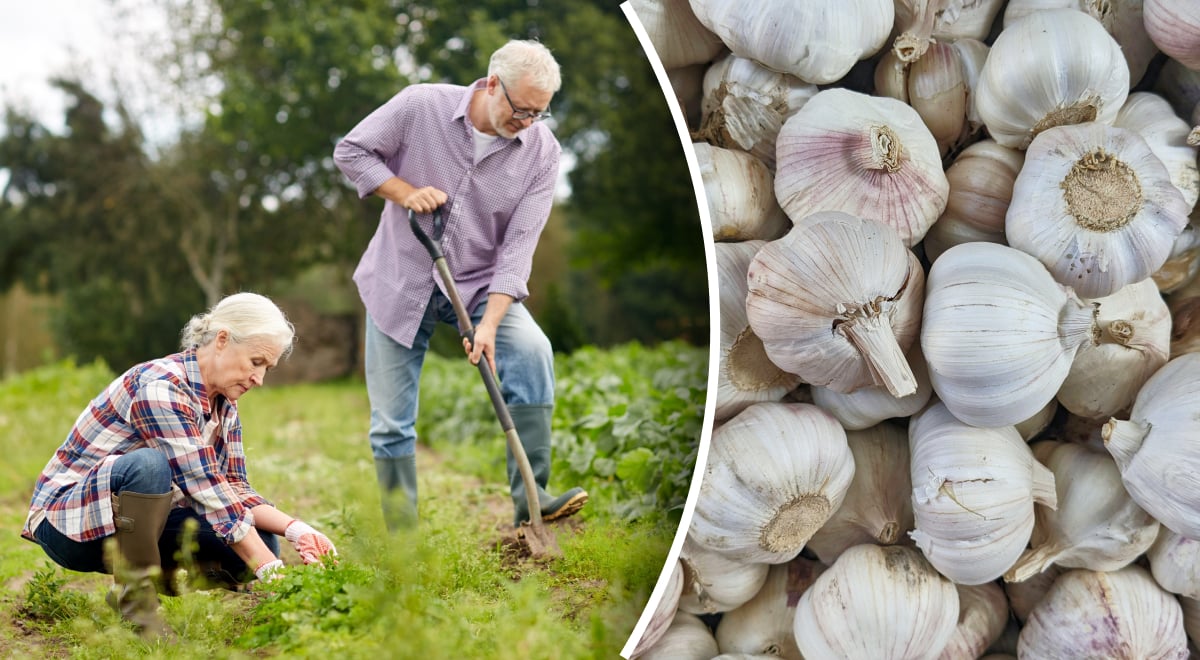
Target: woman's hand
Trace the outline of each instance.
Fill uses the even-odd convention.
[[[326,536],[300,520],[294,520],[285,528],[285,537],[294,547],[304,564],[320,563],[322,557],[326,555],[337,556],[336,548]]]

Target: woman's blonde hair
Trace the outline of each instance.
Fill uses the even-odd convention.
[[[489,60],[488,76],[497,75],[509,85],[515,85],[527,75],[532,86],[541,91],[556,93],[561,88],[561,78],[559,66],[549,49],[539,42],[531,40],[512,40],[494,52]]]
[[[266,297],[255,293],[243,292],[225,297],[207,312],[193,316],[181,333],[181,349],[186,349],[208,345],[221,330],[226,330],[234,343],[243,343],[252,339],[264,339],[274,343],[282,349],[280,358],[288,357],[292,349],[295,335],[294,327],[275,303]]]

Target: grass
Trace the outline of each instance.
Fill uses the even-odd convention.
[[[193,592],[164,600],[163,613],[179,638],[173,643],[144,644],[102,602],[110,577],[66,571],[53,565],[36,545],[18,538],[34,479],[84,405],[114,376],[103,366],[64,363],[0,381],[0,526],[0,658],[199,658],[292,657],[615,658],[637,620],[661,568],[678,521],[668,513],[653,513],[629,522],[611,512],[622,493],[609,479],[583,484],[594,496],[584,515],[553,527],[565,556],[543,564],[520,558],[504,540],[511,535],[511,505],[504,480],[503,435],[467,424],[469,437],[437,438],[418,455],[422,521],[418,533],[389,536],[384,529],[367,434],[369,412],[364,384],[356,381],[265,388],[246,396],[241,405],[250,482],[281,509],[306,520],[335,540],[341,557],[337,566],[302,566],[284,542],[287,575],[268,593]],[[488,408],[486,397],[471,401],[471,386],[462,385],[446,398],[422,399],[422,413],[431,418],[462,406]],[[426,369],[452,369],[477,380],[475,371],[431,360]]]

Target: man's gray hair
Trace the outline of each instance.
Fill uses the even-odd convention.
[[[253,339],[269,341],[282,348],[281,359],[291,353],[294,339],[294,327],[275,303],[260,294],[244,292],[227,296],[206,313],[194,315],[181,332],[181,348],[185,350],[208,345],[222,329],[228,332],[231,340],[237,344]]]
[[[511,40],[492,54],[488,69],[488,76],[497,75],[509,86],[517,85],[522,78],[528,76],[530,84],[538,90],[555,93],[561,88],[561,79],[559,66],[549,49],[539,42],[531,40]]]

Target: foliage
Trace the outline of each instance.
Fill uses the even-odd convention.
[[[28,620],[44,625],[51,624],[73,618],[84,609],[86,598],[83,594],[66,588],[67,578],[48,560],[44,569],[36,571],[25,587],[24,600],[19,610],[19,614]]]
[[[239,643],[246,648],[258,648],[274,645],[284,651],[291,651],[303,646],[307,637],[324,633],[349,631],[369,624],[370,616],[362,610],[365,601],[356,599],[356,594],[364,591],[377,577],[372,570],[357,564],[328,562],[322,565],[282,571],[282,576],[265,587],[269,590],[269,596],[255,608],[253,626],[240,638]]]

